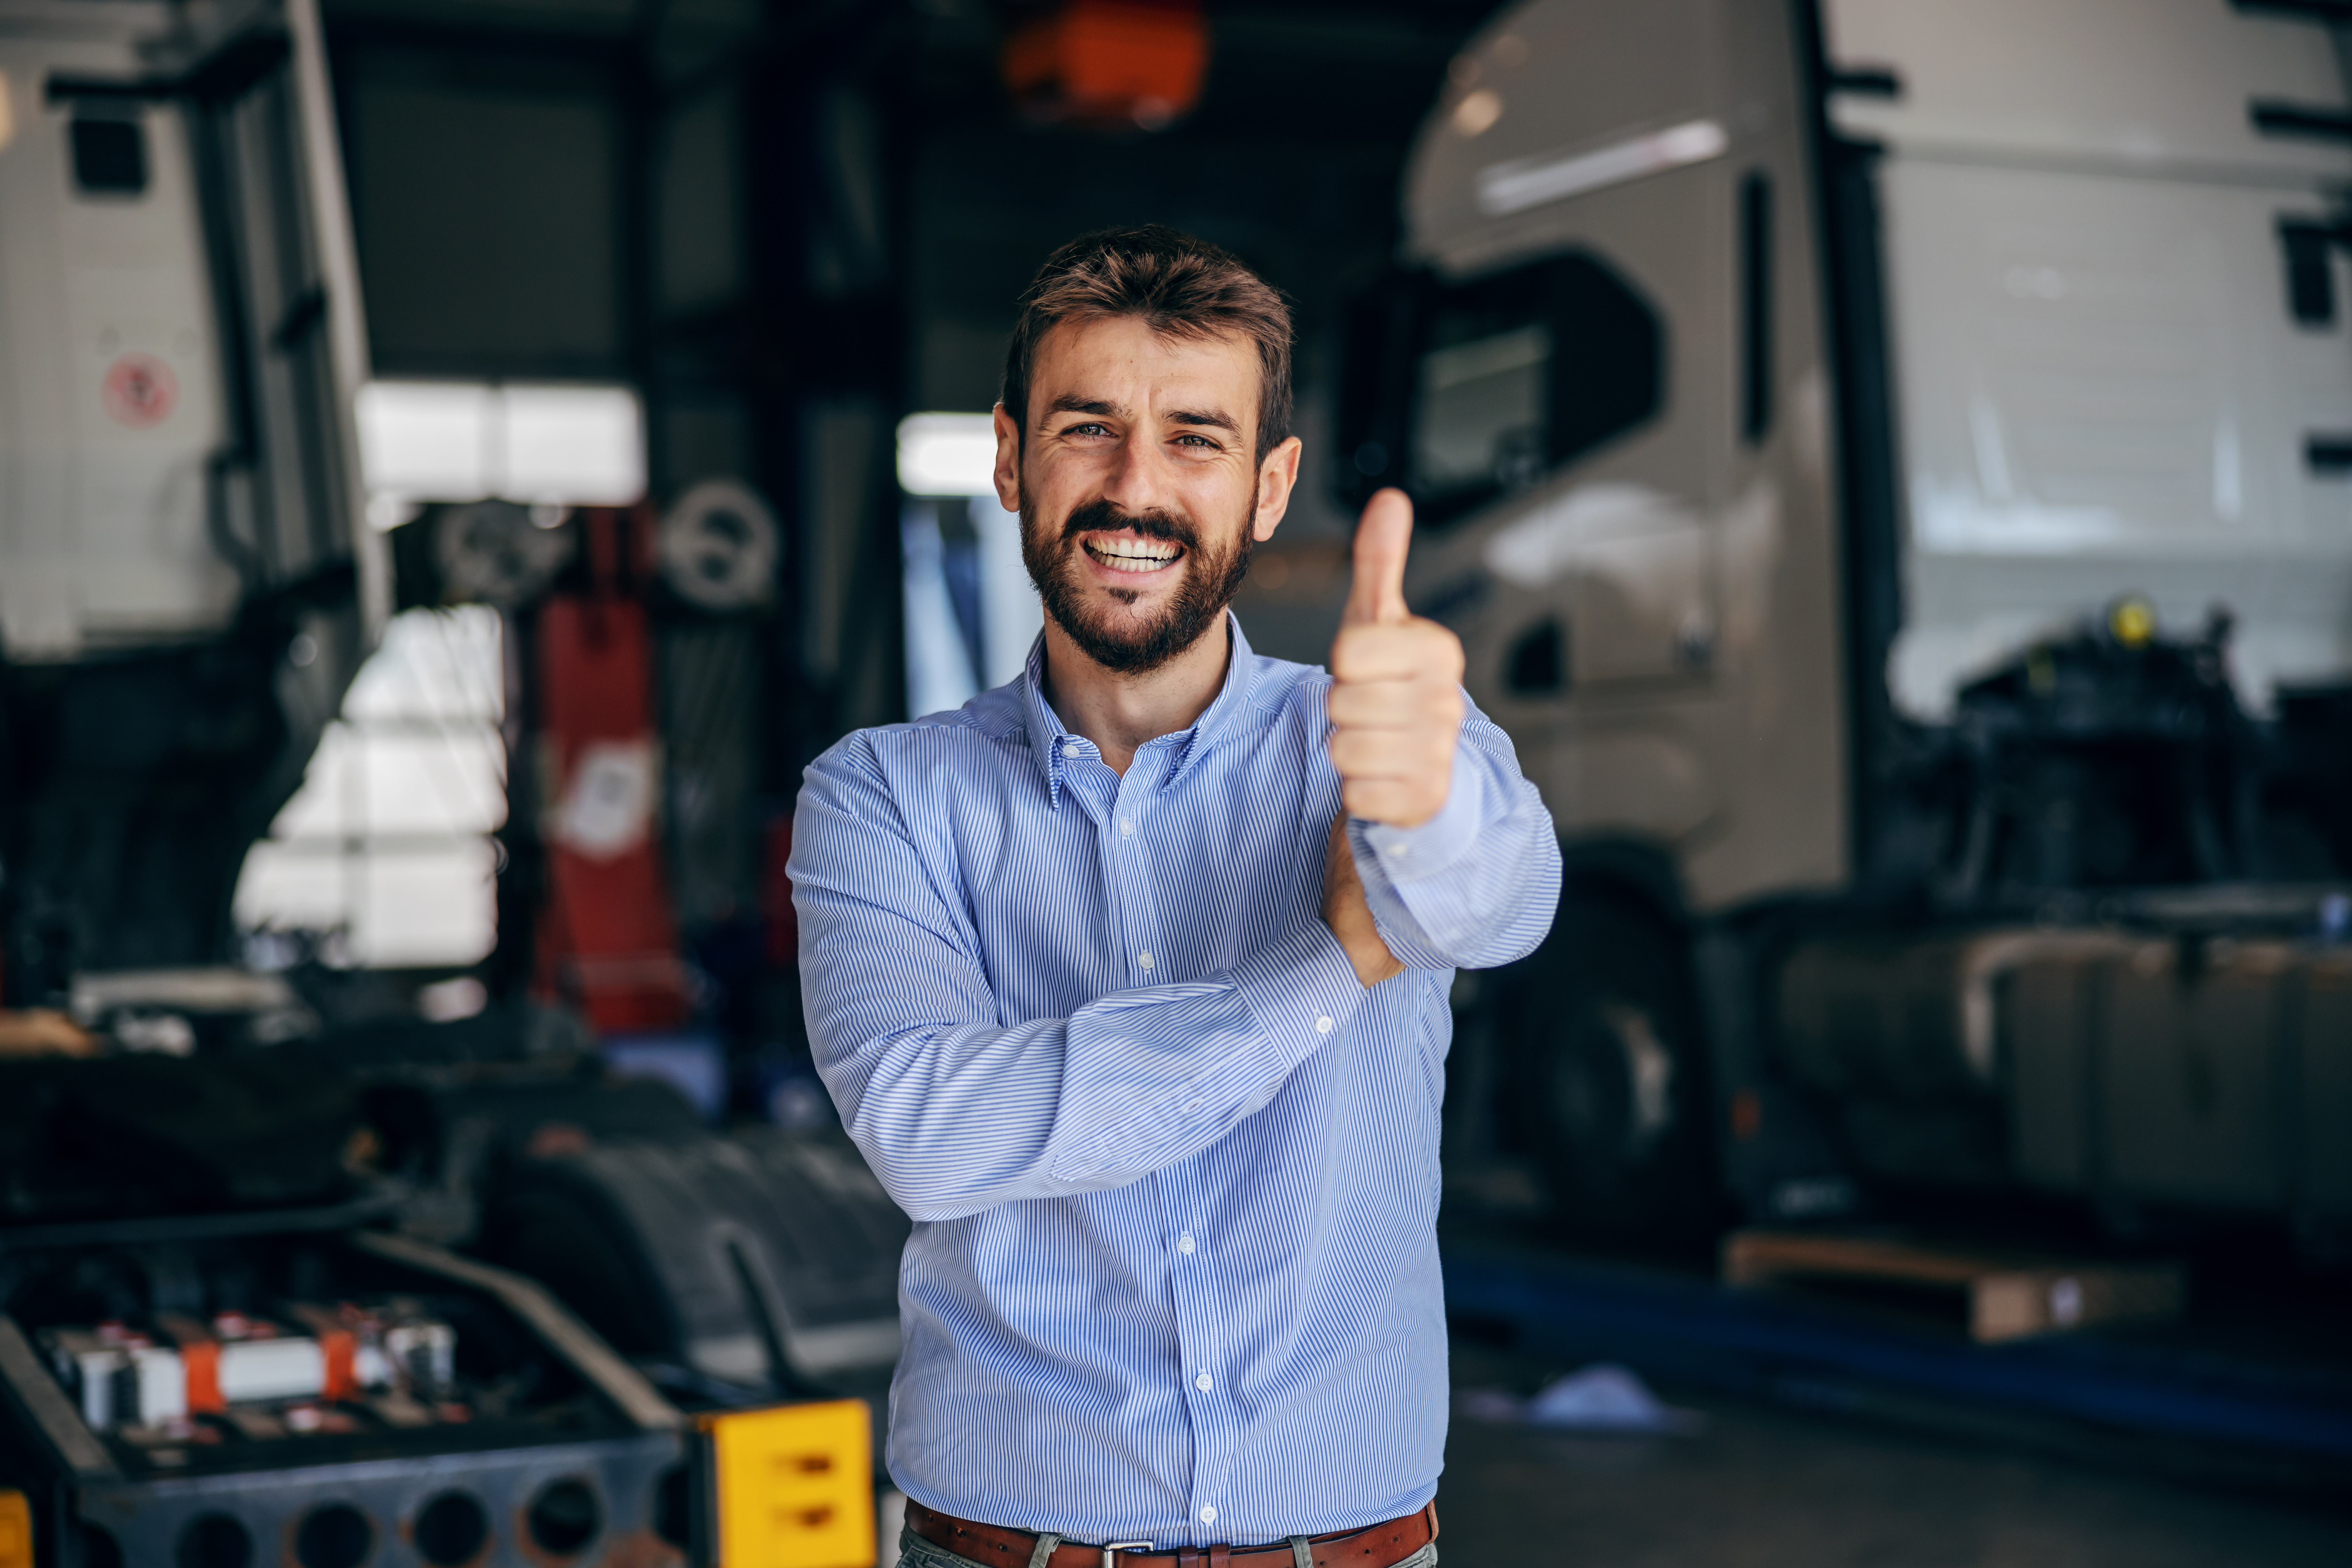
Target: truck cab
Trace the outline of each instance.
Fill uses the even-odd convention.
[[[2079,0],[1954,8],[1912,0],[1624,7],[1547,0],[1506,11],[1458,58],[1408,165],[1401,272],[1360,310],[1340,461],[1355,493],[1400,483],[1421,516],[1408,599],[1463,636],[1473,697],[1510,731],[1558,821],[1570,875],[1553,942],[1499,991],[1473,1119],[1534,1157],[1570,1229],[1617,1239],[1696,1224],[1723,1198],[1778,1218],[1847,1211],[1868,1188],[2008,1189],[2292,1214],[2321,1229],[2352,1205],[2284,1104],[2346,1092],[2326,942],[2352,864],[2335,773],[2352,662],[2352,363],[2343,313],[2346,77],[2321,6]],[[2211,1143],[2207,1176],[2178,1177],[2121,1152],[2148,1140]],[[2223,1022],[2213,997],[2235,985],[2262,999]]]

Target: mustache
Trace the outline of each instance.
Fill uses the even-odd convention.
[[[1200,532],[1190,520],[1170,511],[1153,510],[1131,514],[1099,496],[1075,508],[1062,527],[1062,542],[1068,544],[1083,532],[1131,531],[1139,536],[1178,543],[1190,552],[1199,551]]]

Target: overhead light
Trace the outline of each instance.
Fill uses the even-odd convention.
[[[992,414],[920,413],[903,418],[898,428],[898,472],[901,489],[911,496],[992,496],[995,492],[996,439]]]
[[[634,390],[624,386],[508,385],[504,389],[504,470],[497,493],[512,501],[585,505],[627,505],[645,493],[645,441],[640,401]]]
[[[481,382],[378,382],[362,387],[355,406],[365,482],[373,494],[406,502],[477,500],[494,497],[525,504],[626,505],[641,498],[646,483],[643,409],[635,391],[622,385],[499,385]],[[383,515],[395,521],[405,512],[388,507]]]
[[[355,409],[363,473],[370,491],[431,500],[467,500],[487,498],[492,488],[491,440],[494,389],[485,384],[373,382],[359,389]]]

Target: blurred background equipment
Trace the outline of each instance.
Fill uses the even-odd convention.
[[[1041,120],[1064,120],[1096,125],[1160,131],[1196,106],[1209,61],[1210,34],[1198,0],[1056,0],[1015,22],[1006,38],[1003,59],[1004,81],[1026,112]]]

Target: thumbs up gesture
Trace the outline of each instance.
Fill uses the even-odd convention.
[[[1412,525],[1411,501],[1401,490],[1387,488],[1375,494],[1362,515],[1354,544],[1353,584],[1329,663],[1334,683],[1328,697],[1328,752],[1342,782],[1342,797],[1348,815],[1399,827],[1417,826],[1437,816],[1449,795],[1455,747],[1465,710],[1459,683],[1465,665],[1460,641],[1451,631],[1433,621],[1412,616],[1404,603],[1402,584]]]

